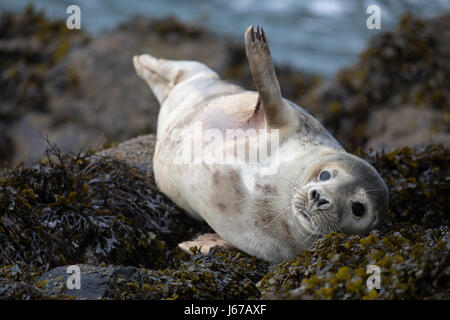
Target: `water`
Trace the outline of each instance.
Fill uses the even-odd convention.
[[[129,1],[116,0],[41,0],[32,2],[37,9],[44,9],[48,17],[67,19],[66,9],[69,4],[77,4],[81,7],[82,28],[94,33],[114,28],[118,24],[138,14],[151,17],[175,16],[182,21],[201,24],[217,33],[230,35],[235,38],[241,40],[244,32],[250,24],[262,24],[269,38],[273,57],[276,62],[282,64],[292,64],[304,70],[330,77],[340,68],[355,61],[359,52],[364,49],[369,38],[376,33],[392,29],[395,25],[398,16],[408,11],[426,18],[450,11],[450,0],[389,0],[379,1],[357,0],[316,0],[312,1],[286,0],[155,0],[148,1],[140,0]],[[372,4],[378,5],[381,10],[381,30],[369,30],[366,26],[367,13],[366,8]],[[25,0],[0,0],[0,10],[22,10],[29,1]]]

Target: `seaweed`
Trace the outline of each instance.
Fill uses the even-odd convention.
[[[369,299],[448,298],[450,245],[446,195],[448,188],[450,152],[441,146],[431,146],[418,151],[407,148],[391,152],[359,152],[361,156],[373,164],[385,179],[390,191],[390,224],[366,236],[332,233],[317,240],[311,249],[291,260],[274,266],[238,251],[215,248],[206,256],[194,251],[191,257],[176,247],[177,242],[189,239],[202,232],[212,232],[207,226],[191,219],[157,191],[153,176],[120,160],[90,153],[73,155],[62,154],[54,145],[41,162],[31,167],[18,166],[14,169],[6,170],[0,179],[1,249],[3,270],[11,270],[12,266],[19,264],[23,270],[33,270],[25,280],[4,276],[2,298],[20,297],[25,298],[42,297],[58,299],[76,298],[65,292],[52,292],[46,285],[46,273],[37,280],[36,275],[56,266],[71,264],[90,264],[94,270],[106,267],[110,269],[115,265],[132,266],[133,272],[118,271],[109,279],[107,292],[103,298],[112,299],[245,299],[251,298],[282,299]],[[366,269],[372,263],[382,268],[381,290],[367,290],[366,283],[368,276]]]
[[[43,294],[35,284],[38,280],[38,277],[42,272],[35,267],[21,262],[13,264],[0,266],[0,300],[15,300],[20,299],[24,300],[33,299],[39,299],[43,298]]]
[[[357,235],[349,236],[339,233],[332,233],[321,239],[309,250],[303,254],[285,263],[277,265],[260,281],[259,286],[263,298],[268,299],[431,299],[449,299],[450,265],[449,255],[450,243],[450,229],[447,225],[434,229],[426,229],[417,225],[398,225],[384,233],[376,231],[365,237]],[[381,268],[381,289],[369,289],[366,283],[371,273],[366,271],[368,265],[375,265]]]
[[[235,249],[226,251],[222,248],[214,247],[207,256],[195,251],[193,255],[181,260],[179,266],[173,269],[154,270],[140,269],[139,276],[135,276],[134,281],[116,281],[110,286],[112,298],[117,299],[232,299],[242,299],[257,298],[261,295],[255,284],[266,274],[268,264]]]
[[[430,145],[419,149],[404,148],[388,152],[383,150],[378,152],[359,150],[358,154],[374,166],[383,178],[389,189],[390,199],[389,217],[393,223],[400,222],[407,222],[411,224],[419,224],[427,228],[435,228],[449,225],[449,219],[450,205],[448,199],[448,195],[450,191],[450,150],[439,145]]]
[[[148,176],[142,171],[116,159],[96,156],[91,152],[75,155],[63,154],[53,145],[47,152],[47,156],[39,163],[30,167],[20,166],[5,171],[0,180],[0,265],[15,263],[19,261],[46,269],[67,264],[90,262],[131,265],[152,268],[166,266],[171,251],[179,241],[187,240],[197,232],[211,231],[206,225],[193,221],[162,194],[158,190],[152,176]]]

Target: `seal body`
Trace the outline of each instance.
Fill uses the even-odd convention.
[[[155,177],[159,189],[195,218],[205,220],[219,236],[242,251],[266,260],[276,262],[286,260],[307,249],[318,236],[333,231],[352,233],[365,233],[380,224],[387,207],[388,198],[386,186],[373,167],[362,160],[346,152],[321,124],[303,109],[281,96],[264,31],[250,27],[245,34],[246,50],[257,92],[247,91],[240,87],[221,80],[215,72],[199,62],[158,59],[148,55],[134,56],[134,64],[138,73],[150,86],[161,105],[158,121],[157,140],[153,162]],[[256,162],[245,161],[251,155],[261,155],[264,147],[265,158],[256,157]],[[275,132],[277,148],[266,152],[274,141],[272,132]],[[245,132],[227,140],[227,132]],[[236,160],[236,151],[244,149],[244,157]],[[224,154],[234,155],[233,161],[223,161]],[[196,152],[195,141],[200,141],[203,151]]]

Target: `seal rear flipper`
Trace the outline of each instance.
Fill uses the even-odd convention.
[[[212,247],[217,246],[224,247],[222,248],[228,249],[235,248],[229,242],[223,239],[217,234],[213,233],[204,234],[191,241],[186,241],[179,244],[178,243],[178,247],[187,253],[192,254],[191,248],[197,248],[202,254],[207,255]]]
[[[202,63],[194,61],[180,61],[156,58],[148,54],[133,57],[133,63],[137,73],[141,78],[145,80],[152,90],[160,104],[164,102],[171,91],[176,85],[193,77],[194,76],[202,74],[208,77],[218,78],[218,75],[213,71]]]
[[[249,61],[251,71],[253,80],[260,97],[262,106],[266,117],[267,125],[272,128],[280,128],[291,122],[291,115],[289,111],[289,107],[284,104],[272,61],[267,39],[263,29],[258,26],[256,31],[252,25],[247,30],[245,34],[245,44],[247,57]]]

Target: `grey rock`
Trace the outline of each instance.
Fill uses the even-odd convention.
[[[74,297],[77,299],[98,299],[111,298],[109,289],[112,281],[127,281],[133,277],[138,271],[138,269],[133,267],[116,267],[112,266],[102,267],[82,264],[77,266],[80,268],[80,289],[68,289],[67,279],[74,273],[67,273],[68,267],[70,266],[63,266],[55,268],[43,274],[39,279],[42,285],[41,288],[48,296],[55,296],[64,295]]]

